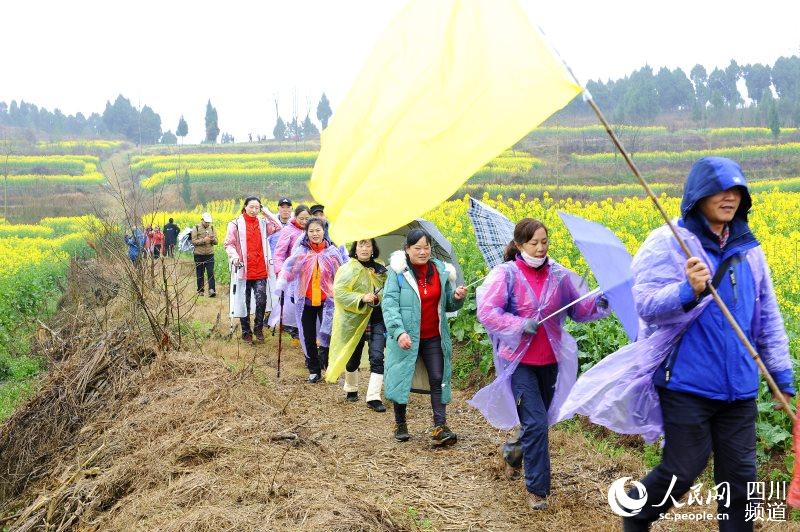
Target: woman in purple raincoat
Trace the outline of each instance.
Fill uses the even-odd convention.
[[[470,404],[479,409],[493,426],[506,430],[521,424],[519,439],[522,449],[529,506],[534,509],[545,509],[550,491],[550,463],[548,447],[548,426],[555,421],[555,416],[577,377],[577,346],[575,341],[562,327],[566,315],[576,321],[592,321],[608,315],[607,304],[601,295],[589,297],[556,316],[540,324],[540,320],[583,295],[578,276],[548,257],[548,231],[540,221],[525,218],[516,225],[514,235],[505,252],[505,262],[493,269],[477,292],[478,317],[492,340],[497,378],[490,384],[482,389],[470,400]]]
[[[283,265],[277,285],[276,293],[285,292],[295,303],[295,316],[301,339],[301,345],[306,358],[306,365],[309,371],[308,381],[313,384],[321,379],[321,371],[327,367],[327,361],[334,307],[333,288],[334,277],[342,261],[339,249],[331,243],[324,228],[324,222],[318,218],[310,218],[306,224],[304,235],[292,254]],[[320,340],[320,346],[316,345],[318,336]]]

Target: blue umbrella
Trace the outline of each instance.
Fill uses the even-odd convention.
[[[571,234],[576,245],[591,269],[611,307],[617,316],[631,342],[636,340],[638,332],[638,318],[632,294],[633,278],[631,267],[632,258],[623,244],[615,234],[604,226],[560,211],[559,215]]]

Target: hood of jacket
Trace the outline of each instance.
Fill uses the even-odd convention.
[[[744,174],[737,163],[729,159],[721,157],[704,157],[695,162],[687,178],[681,204],[682,219],[679,223],[696,235],[705,249],[720,254],[719,241],[712,231],[707,220],[697,207],[702,199],[737,186],[741,192],[741,201],[733,219],[729,224],[730,234],[726,250],[745,250],[759,244],[750,230],[748,223],[748,213],[752,205],[752,201]]]
[[[398,275],[402,274],[408,266],[406,258],[406,254],[404,250],[397,250],[390,255],[390,268]],[[438,262],[443,262],[445,270],[451,283],[455,283],[457,277],[456,270],[453,264],[446,262],[440,261]],[[433,258],[431,260],[439,260]]]

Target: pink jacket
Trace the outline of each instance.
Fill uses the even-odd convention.
[[[284,263],[291,255],[296,241],[303,235],[304,231],[296,227],[291,219],[283,228],[280,233],[274,252],[274,266],[276,275],[280,273]]]
[[[246,280],[247,272],[246,224],[244,219],[244,215],[240,215],[228,224],[226,236],[224,242],[224,247],[232,266],[238,258],[245,265],[239,268],[235,275],[238,280]],[[267,238],[270,234],[270,221],[262,217],[259,220],[262,242],[262,248],[264,252],[264,259],[269,271],[271,268],[271,255],[269,246],[267,243]]]

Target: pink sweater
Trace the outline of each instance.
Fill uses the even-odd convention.
[[[537,331],[526,352],[520,362],[521,364],[541,366],[544,365],[555,364],[557,361],[544,327],[540,326]],[[522,271],[526,279],[533,289],[534,293],[537,298],[541,297],[545,283],[549,275],[550,267],[549,263],[537,269],[527,265],[521,257],[517,257],[516,262],[517,267]]]

